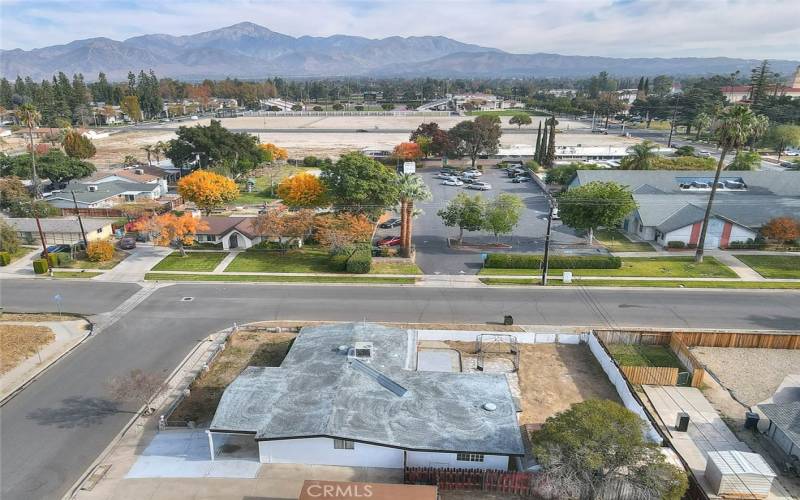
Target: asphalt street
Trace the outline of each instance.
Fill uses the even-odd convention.
[[[796,329],[800,321],[800,293],[791,291],[647,290],[556,288],[551,289],[366,287],[248,284],[175,284],[157,290],[122,318],[78,347],[0,409],[0,497],[18,500],[60,498],[130,419],[133,408],[110,401],[107,382],[136,368],[167,376],[192,348],[210,333],[234,324],[260,320],[314,320],[481,323],[501,321],[504,314],[512,314],[518,324],[721,328]],[[109,311],[137,291],[137,285],[43,280],[5,280],[2,285],[0,304],[7,311],[55,311],[47,299],[58,293],[63,297],[63,310],[70,312],[99,313]]]

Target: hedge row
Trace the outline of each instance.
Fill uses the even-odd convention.
[[[48,265],[48,261],[45,259],[35,259],[32,264],[35,274],[43,274],[47,273],[49,268]]]
[[[622,261],[619,257],[611,256],[549,256],[549,268],[554,269],[620,269]],[[514,269],[540,269],[542,265],[543,256],[538,254],[493,253],[488,255],[483,266],[489,268]]]
[[[9,252],[3,251],[1,252],[0,253],[0,266],[5,266],[9,265],[11,261],[11,257]]]
[[[69,263],[72,259],[69,253],[63,252],[59,252],[55,253],[48,253],[49,267],[54,268],[63,266]]]
[[[332,272],[347,272],[353,274],[365,274],[369,272],[371,268],[372,254],[370,247],[362,247],[355,250],[344,253],[337,253],[330,256],[328,262],[328,266]]]

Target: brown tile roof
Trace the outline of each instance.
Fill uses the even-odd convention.
[[[253,230],[252,224],[256,217],[235,217],[213,216],[203,216],[200,220],[206,224],[209,228],[198,232],[198,234],[205,234],[217,236],[223,236],[231,231],[235,229],[249,238],[257,236]]]

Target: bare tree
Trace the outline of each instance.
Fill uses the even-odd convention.
[[[117,377],[111,380],[108,385],[108,389],[111,396],[115,401],[136,403],[140,406],[147,406],[144,411],[144,415],[150,415],[154,409],[149,407],[149,403],[152,398],[162,387],[164,383],[161,375],[154,373],[149,373],[139,369],[134,369],[126,375],[121,377]]]

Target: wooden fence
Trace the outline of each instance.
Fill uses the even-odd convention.
[[[678,368],[668,367],[633,366],[620,366],[621,370],[630,383],[636,385],[677,385],[679,372]]]
[[[536,474],[528,472],[517,472],[493,470],[459,469],[420,467],[406,467],[404,471],[404,480],[406,484],[420,484],[437,485],[440,490],[476,490],[528,495],[533,494],[536,484]]]
[[[683,344],[688,347],[702,346],[707,347],[746,348],[791,349],[800,349],[800,334],[786,333],[750,333],[728,332],[683,332],[674,332],[673,337],[679,337]]]
[[[701,362],[693,355],[689,349],[683,342],[680,335],[673,335],[669,344],[670,348],[682,363],[692,375],[691,382],[691,387],[700,387],[703,381],[705,373],[705,370]]]
[[[666,331],[640,331],[618,330],[596,330],[595,332],[600,340],[606,344],[623,344],[666,345],[669,343],[672,332]]]

